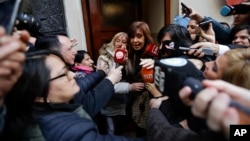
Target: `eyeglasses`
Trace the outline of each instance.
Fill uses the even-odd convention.
[[[62,77],[67,76],[67,73],[63,73],[65,74],[62,74],[53,78],[49,79],[49,81],[53,81],[54,80]]]
[[[66,76],[68,80],[69,78],[69,72],[70,72],[67,68],[66,72],[60,75],[49,79],[49,81],[52,81],[65,76]]]

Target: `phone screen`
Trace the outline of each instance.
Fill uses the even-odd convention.
[[[21,1],[22,0],[0,0],[0,25],[4,27],[5,29],[7,34],[11,34],[13,29],[13,28],[17,15]]]

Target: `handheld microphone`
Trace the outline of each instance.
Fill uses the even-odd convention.
[[[250,10],[250,5],[239,4],[237,5],[227,6],[223,6],[220,11],[220,14],[223,16],[228,16],[236,14],[245,14],[249,12]]]
[[[148,44],[146,47],[145,52],[144,50],[144,55],[147,57],[157,57],[159,53],[159,47],[154,44],[150,43],[152,44]]]
[[[118,67],[120,65],[124,65],[126,63],[127,57],[127,50],[125,49],[120,48],[116,49],[116,50],[114,54],[114,62],[116,63],[116,67]]]
[[[152,69],[148,69],[144,67],[142,67],[141,70],[141,75],[144,82],[153,83],[154,83],[154,70]]]
[[[194,99],[197,94],[204,88],[199,80],[195,79],[192,77],[187,77],[184,81],[183,85],[185,86],[189,86],[191,88],[192,92],[190,96],[191,99]],[[231,100],[229,104],[230,107],[234,107],[241,110],[243,112],[248,115],[250,115],[250,108],[247,107],[243,105],[242,104],[237,102],[233,100]]]
[[[188,86],[191,88],[192,92],[190,96],[191,99],[194,99],[197,94],[204,88],[201,82],[204,79],[200,72],[191,62],[186,59],[182,58],[169,58],[165,59],[157,60],[155,61],[154,76],[154,82],[158,89],[165,95],[169,96],[169,99],[175,110],[179,114],[187,118],[190,122],[190,128],[194,130],[199,131],[199,129],[204,129],[203,124],[196,126],[198,120],[192,120],[192,117],[190,117],[191,112],[188,106],[184,105],[181,100],[178,94],[180,89],[184,87],[184,86]],[[233,100],[231,100],[228,106],[230,107],[234,107],[240,110],[248,115],[250,115],[250,108],[247,107]],[[191,122],[195,121],[194,124]]]
[[[185,53],[183,52],[188,51],[192,49],[188,47],[183,47],[181,46],[177,43],[170,40],[166,40],[164,41],[163,42],[162,48],[164,48],[164,50],[175,51]],[[213,50],[210,48],[202,48],[202,52],[206,55],[211,56],[215,55],[214,54]],[[193,50],[197,50],[199,49],[195,49]]]
[[[183,83],[187,77],[192,77],[201,81],[202,80],[204,79],[200,70],[197,69],[192,62],[191,63],[188,59],[173,57],[172,58],[168,58],[157,60],[155,60],[154,69],[154,83],[163,95],[167,95],[169,98],[170,103],[173,105],[173,108],[177,115],[181,115],[179,116],[186,118],[189,122],[189,128],[195,131],[199,131],[202,129],[206,129],[205,120],[204,122],[199,120],[195,117],[192,114],[189,106],[185,105],[180,98],[178,94],[180,89],[183,88]]]

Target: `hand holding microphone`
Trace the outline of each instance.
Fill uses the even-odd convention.
[[[250,99],[249,90],[242,88],[221,80],[204,80],[202,83],[206,88],[199,92],[195,99],[190,101],[189,95],[192,90],[188,87],[184,87],[180,90],[179,94],[183,102],[191,106],[193,114],[199,117],[206,118],[207,124],[213,131],[224,131],[227,137],[229,137],[230,126],[228,125],[235,124],[250,124],[249,116],[250,118],[250,107],[249,103]]]
[[[188,54],[190,55],[195,53],[195,52],[199,51],[199,49],[187,47],[180,46],[179,44],[170,40],[165,40],[164,42],[163,40],[162,51],[171,52],[177,52],[185,54],[185,52],[189,52]],[[202,54],[203,52],[203,57],[204,55],[213,56],[214,54],[214,53],[213,49],[212,49],[208,47],[205,47],[201,48],[201,50]]]
[[[213,51],[213,54],[216,55],[219,53],[219,44],[217,44],[209,42],[200,42],[196,43],[191,46],[190,47],[191,50],[189,51],[188,52],[189,55],[193,55],[198,57],[200,58],[205,56],[205,53],[202,53],[202,52],[204,48],[208,48]]]

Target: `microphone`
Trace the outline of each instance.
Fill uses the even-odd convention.
[[[142,79],[144,82],[153,83],[154,83],[154,70],[152,69],[148,69],[144,67],[141,68],[141,73]]]
[[[236,5],[228,6],[223,6],[220,11],[220,14],[223,16],[228,16],[236,14],[245,14],[249,12],[250,10],[250,5],[240,4]]]
[[[147,45],[145,50],[142,56],[145,57],[158,57],[159,51],[159,47],[152,43],[151,43]],[[142,67],[141,70],[141,75],[144,82],[153,83],[154,81],[153,74],[154,76],[154,71],[153,69],[149,69]]]
[[[127,57],[127,50],[125,49],[120,48],[116,49],[116,50],[114,54],[114,62],[116,63],[116,67],[118,67],[120,65],[124,65],[126,63]]]
[[[157,60],[155,60],[154,69],[154,83],[163,95],[167,95],[169,98],[170,103],[171,103],[176,114],[187,119],[189,122],[189,128],[195,131],[199,131],[202,129],[206,129],[206,126],[205,121],[201,121],[194,117],[191,112],[190,107],[184,104],[181,100],[178,94],[180,89],[184,86],[183,84],[187,77],[192,77],[200,81],[204,79],[200,70],[197,69],[194,64],[187,59],[176,57],[171,57],[173,58],[168,58]]]
[[[194,99],[197,94],[204,88],[202,85],[202,84],[199,80],[192,77],[188,77],[184,80],[183,85],[185,86],[189,86],[191,88],[192,92],[190,96],[191,99]],[[240,103],[233,100],[231,100],[228,106],[232,107],[236,107],[236,108],[241,110],[243,112],[248,115],[250,115],[250,108],[249,108],[245,106]]]
[[[151,43],[147,45],[145,50],[143,54],[144,54],[145,57],[157,57],[159,53],[159,47],[152,43]]]
[[[182,58],[167,58],[165,59],[156,60],[155,62],[154,73],[154,82],[157,88],[165,95],[169,96],[169,99],[173,107],[177,114],[178,114],[186,118],[189,122],[189,127],[195,131],[199,131],[207,128],[205,122],[199,120],[195,117],[193,117],[189,106],[185,105],[181,100],[178,94],[180,89],[184,87],[184,86],[188,86],[191,88],[192,92],[190,96],[191,99],[194,99],[197,94],[204,88],[201,82],[204,78],[202,75],[201,71],[196,68],[191,62],[186,59]],[[248,115],[250,115],[250,108],[247,107],[233,100],[231,100],[229,104],[230,107],[235,107],[242,111]],[[198,122],[199,124],[196,123]]]
[[[188,47],[183,47],[181,46],[177,43],[170,40],[166,40],[164,41],[163,42],[162,49],[168,51],[166,52],[171,51],[175,51],[183,53],[186,51],[188,51],[192,49]],[[213,50],[211,48],[207,47],[208,48],[202,48],[202,52],[206,55],[211,56],[215,55],[214,54]],[[199,49],[195,49],[193,50],[197,50]]]

